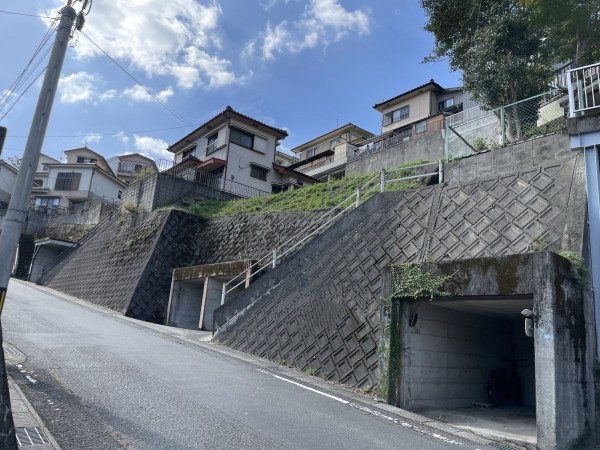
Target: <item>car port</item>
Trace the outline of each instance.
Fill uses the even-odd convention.
[[[593,337],[586,334],[586,324],[591,314],[591,300],[584,295],[582,287],[570,276],[570,262],[553,253],[542,253],[428,263],[422,267],[434,274],[449,276],[444,288],[447,296],[421,299],[394,297],[390,267],[384,270],[384,293],[392,299],[390,311],[382,316],[388,330],[383,340],[390,352],[381,360],[388,377],[388,403],[438,421],[497,440],[510,442],[531,448],[566,448],[582,441],[591,431],[594,420],[593,386],[587,380],[593,380]],[[491,400],[490,389],[490,371],[505,380],[503,393]],[[524,310],[533,311],[533,323],[526,335]]]

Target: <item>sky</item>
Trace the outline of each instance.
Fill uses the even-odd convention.
[[[418,0],[131,0],[127,1],[93,0],[82,31],[75,34],[69,46],[42,151],[53,158],[65,160],[64,151],[85,145],[106,157],[137,152],[155,159],[173,159],[166,148],[229,106],[237,111],[288,132],[279,149],[284,152],[350,122],[378,135],[382,118],[373,105],[434,79],[444,87],[460,86],[460,73],[450,71],[447,62],[421,63],[434,47],[433,36],[423,29],[426,19]],[[53,20],[36,16],[55,18],[66,0],[30,0],[23,2],[0,0],[0,125],[9,128],[2,157],[22,156],[43,76],[32,82],[48,62],[40,57],[55,39],[53,34],[39,53],[40,64],[20,89],[10,89],[48,33]],[[78,12],[84,4],[80,0],[74,6]]]

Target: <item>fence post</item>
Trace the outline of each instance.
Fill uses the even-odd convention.
[[[444,136],[444,146],[445,156],[446,162],[449,162],[449,121],[448,117],[444,117],[444,131],[445,129]]]
[[[276,268],[277,262],[277,251],[275,248],[273,251],[272,267],[273,269]]]
[[[438,163],[438,170],[439,174],[438,178],[439,180],[439,184],[443,183],[444,179],[443,170],[443,165],[442,160],[439,160]]]
[[[501,143],[502,147],[506,146],[506,138],[505,117],[505,108],[503,105],[500,109],[500,116],[501,136]]]
[[[380,192],[383,193],[385,189],[385,169],[382,169],[380,173]]]
[[[225,302],[226,290],[227,283],[223,283],[222,290],[221,301],[221,305],[224,305]]]
[[[355,206],[357,209],[360,203],[361,196],[360,187],[357,187],[356,194],[356,201]]]

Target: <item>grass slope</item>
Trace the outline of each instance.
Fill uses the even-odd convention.
[[[262,214],[278,212],[323,210],[333,208],[350,196],[355,194],[358,187],[361,187],[378,173],[371,173],[363,176],[348,177],[328,182],[324,182],[294,190],[253,198],[228,201],[222,201],[196,197],[184,200],[182,203],[188,212],[205,217],[226,216],[246,214]],[[414,180],[386,183],[385,191],[399,191],[413,188],[417,186],[418,182]],[[396,170],[393,174],[394,178],[413,175],[416,170],[413,169]],[[397,169],[413,166],[421,162],[410,162],[398,167]],[[376,187],[365,199],[379,191]],[[378,184],[378,179],[373,182]]]

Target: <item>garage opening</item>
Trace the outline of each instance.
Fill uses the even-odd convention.
[[[467,425],[469,429],[493,436],[509,436],[512,440],[536,444],[535,388],[535,362],[534,339],[525,334],[523,310],[533,310],[533,300],[530,296],[519,298],[474,298],[446,299],[406,303],[402,309],[401,343],[403,348],[400,372],[400,406],[456,426]]]
[[[213,331],[213,315],[215,310],[221,306],[223,284],[246,271],[246,284],[250,283],[250,269],[255,262],[248,260],[225,263],[174,269],[168,306],[166,325],[189,329]],[[242,285],[235,290],[242,290],[246,287]]]

